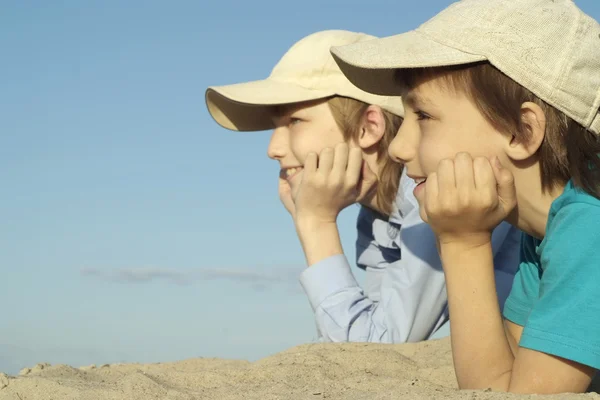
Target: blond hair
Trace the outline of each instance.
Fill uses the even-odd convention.
[[[388,157],[388,147],[395,136],[403,120],[401,117],[382,109],[385,122],[385,130],[383,135],[377,146],[377,156],[379,167],[377,190],[377,206],[389,216],[393,209],[398,189],[400,176],[402,171],[402,165],[394,162]],[[350,98],[340,96],[336,96],[329,99],[328,103],[335,121],[342,132],[346,141],[357,140],[360,134],[360,127],[367,109],[370,105],[361,101]]]

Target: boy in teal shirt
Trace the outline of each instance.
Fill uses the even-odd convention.
[[[504,310],[504,317],[520,326],[525,326],[519,344],[523,347],[543,351],[599,369],[600,356],[599,331],[600,316],[597,312],[597,297],[600,274],[596,244],[600,242],[600,231],[599,227],[600,203],[598,199],[577,188],[569,180],[562,194],[552,204],[547,221],[545,238],[541,240],[528,235],[523,235],[520,268]]]
[[[391,156],[404,164],[408,175],[418,183],[414,193],[420,205],[421,215],[434,229],[446,278],[450,307],[453,355],[459,387],[534,393],[585,392],[600,364],[600,304],[598,298],[600,279],[600,258],[595,253],[600,243],[600,25],[576,7],[571,0],[464,0],[454,4],[412,32],[331,50],[345,75],[361,89],[378,94],[402,94],[406,117],[389,150]],[[496,298],[489,237],[492,229],[504,219],[523,230],[522,260],[502,317]]]

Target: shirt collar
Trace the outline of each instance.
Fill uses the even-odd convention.
[[[406,175],[406,170],[404,169],[401,175],[397,194],[394,208],[389,218],[390,222],[402,225],[404,217],[416,209],[418,210],[418,202],[414,196],[413,191],[416,186],[415,181]]]

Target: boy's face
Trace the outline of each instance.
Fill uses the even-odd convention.
[[[320,153],[326,147],[334,148],[337,144],[345,141],[342,133],[335,121],[327,102],[323,100],[313,102],[303,103],[280,107],[279,114],[273,119],[276,127],[272,135],[267,152],[270,158],[279,161],[281,169],[280,177],[288,182],[293,193],[300,183],[305,160],[310,152]]]
[[[443,78],[435,77],[418,83],[412,88],[404,91],[402,95],[405,112],[404,120],[399,131],[389,147],[389,154],[394,160],[404,163],[408,175],[420,184],[432,173],[437,171],[439,162],[444,159],[453,159],[458,152],[469,152],[473,157],[482,156],[490,158],[498,155],[502,161],[502,151],[506,141],[503,135],[491,126],[468,97],[447,84]],[[422,203],[422,194],[425,185],[419,184],[415,189],[414,193],[418,201]]]

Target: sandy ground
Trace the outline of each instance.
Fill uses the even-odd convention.
[[[340,344],[309,344],[299,346],[255,362],[199,358],[170,363],[146,364],[122,364],[74,368],[69,366],[41,364],[23,370],[17,378],[0,374],[0,400],[70,399],[97,400],[175,399],[180,400],[205,399],[313,399],[357,399],[479,399],[600,399],[600,395],[593,393],[576,395],[534,396],[510,395],[485,391],[457,391],[452,364],[449,339],[412,344],[390,345],[356,343]]]

